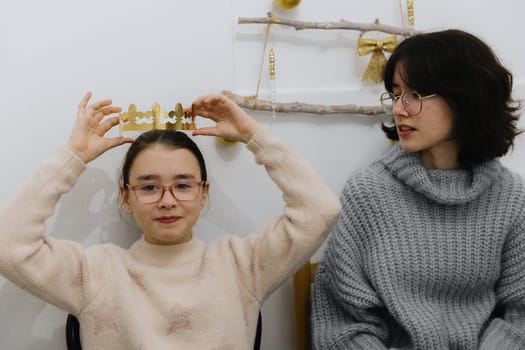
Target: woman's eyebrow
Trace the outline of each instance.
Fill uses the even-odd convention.
[[[160,180],[161,176],[153,174],[145,174],[137,177],[137,180],[141,181]],[[172,178],[176,180],[181,179],[195,179],[198,177],[193,174],[189,173],[180,173],[182,174],[177,174],[172,177]]]
[[[190,173],[184,173],[182,174],[178,174],[173,177],[175,179],[196,179],[196,176]]]
[[[137,177],[137,180],[157,180],[161,178],[157,175],[149,174],[144,174],[146,175],[141,175]]]

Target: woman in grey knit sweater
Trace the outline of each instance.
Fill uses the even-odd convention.
[[[522,178],[507,169],[496,159],[507,152],[519,132],[516,126],[520,104],[512,99],[512,75],[502,65],[489,47],[473,35],[456,29],[413,36],[401,42],[389,59],[384,72],[385,92],[380,98],[385,111],[393,115],[394,125],[382,127],[388,137],[400,141],[393,149],[366,169],[350,177],[341,196],[343,209],[338,222],[331,232],[327,248],[317,271],[313,288],[312,322],[313,342],[316,349],[459,349],[525,349],[525,188]]]

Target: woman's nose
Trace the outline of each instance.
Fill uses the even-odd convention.
[[[171,190],[171,188],[164,188],[161,197],[159,201],[159,206],[162,207],[172,207],[176,205],[177,204],[177,200],[175,196],[173,194]]]
[[[403,104],[402,98],[398,98],[398,99],[393,101],[392,112],[393,115],[398,116],[406,117],[410,116],[404,107]]]

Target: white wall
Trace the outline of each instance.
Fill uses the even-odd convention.
[[[237,25],[237,17],[263,17],[272,7],[272,0],[243,1],[239,0],[170,1],[104,0],[79,1],[69,0],[3,0],[0,12],[0,115],[2,135],[0,139],[0,204],[40,161],[65,142],[74,120],[77,103],[86,90],[93,89],[96,99],[109,97],[125,108],[132,102],[146,110],[157,100],[166,110],[178,102],[188,104],[198,95],[228,89],[244,95],[255,93],[264,37],[264,25]],[[357,33],[352,31],[300,31],[275,25],[271,28],[270,45],[274,48],[277,62],[277,99],[281,101],[299,101],[327,104],[375,104],[382,87],[360,80],[369,58],[356,55]],[[280,195],[261,168],[254,165],[251,155],[240,145],[226,146],[211,138],[197,138],[206,158],[211,176],[211,203],[197,227],[197,234],[208,240],[223,234],[244,234],[256,230],[282,207]],[[339,193],[350,172],[365,166],[389,147],[374,118],[351,116],[278,115],[273,121],[270,113],[252,113],[260,122],[269,126],[281,139],[308,159],[335,192]],[[73,191],[64,197],[48,227],[54,236],[76,240],[87,245],[108,241],[127,246],[139,236],[135,226],[122,220],[116,209],[117,178],[124,147],[108,153],[91,164]],[[515,75],[516,96],[525,98],[525,51],[517,36],[523,33],[522,16],[525,11],[525,2],[518,1],[440,0],[416,0],[415,5],[416,30],[431,30],[455,27],[471,31],[486,40]],[[65,349],[63,312],[30,296],[4,279],[0,279],[0,349]],[[385,24],[402,25],[398,0],[349,1],[345,0],[304,0],[298,8],[288,11],[276,9],[278,15],[305,21],[336,21],[342,18],[358,22],[371,22],[378,17]],[[264,304],[263,349],[293,349],[293,333],[291,285],[288,281]],[[503,159],[511,168],[525,175],[523,136],[513,153]],[[259,97],[270,97],[266,63]],[[368,33],[369,37],[383,37],[378,33]]]

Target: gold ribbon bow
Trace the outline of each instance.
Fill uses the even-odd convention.
[[[397,45],[397,35],[391,35],[383,40],[367,39],[360,36],[358,40],[358,54],[361,56],[372,54],[370,61],[363,75],[362,80],[370,79],[379,84],[382,80],[382,75],[384,67],[387,61],[383,51],[392,52]]]

